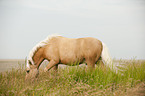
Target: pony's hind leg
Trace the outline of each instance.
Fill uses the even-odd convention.
[[[58,62],[54,60],[51,60],[47,66],[45,67],[44,72],[45,72],[49,71],[53,66],[55,70],[57,70],[58,66],[58,64],[57,66]]]
[[[101,66],[99,67],[104,68],[104,64],[101,57],[96,61],[97,66]]]
[[[91,70],[95,68],[95,60],[91,58],[87,58],[89,59],[86,59],[86,62],[89,70],[90,69]]]

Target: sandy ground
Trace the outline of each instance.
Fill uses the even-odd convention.
[[[13,69],[11,68],[16,68],[25,67],[26,63],[25,65],[25,60],[21,59],[7,59],[3,60],[0,60],[0,72],[9,71]],[[130,64],[131,62],[135,62],[132,60],[113,60],[116,65],[118,65],[122,64],[122,65],[126,64]],[[45,66],[49,63],[46,59],[41,65],[40,68],[45,68]],[[145,60],[135,60],[136,63],[137,62],[141,62],[139,63],[144,62],[145,62]],[[60,63],[59,68],[65,67],[67,65],[63,65],[61,64]],[[81,64],[80,66],[85,66],[85,64]]]
[[[23,64],[24,64],[24,60],[0,60],[0,72],[2,72],[10,70],[13,68],[17,68]]]
[[[0,72],[9,71],[13,69],[14,68],[21,68],[21,67],[25,68],[25,64],[26,66],[25,61],[25,60],[18,59],[16,60],[0,60]],[[46,61],[45,62],[44,61],[42,65],[41,63],[41,67],[47,66],[45,65],[49,63]]]
[[[18,59],[16,60],[0,60],[0,72],[3,72],[12,70],[13,68],[17,69],[15,68],[22,68],[20,67],[26,68],[25,60]],[[49,62],[47,60],[43,61],[43,62],[40,66],[41,69],[44,69]],[[59,68],[63,68],[67,66],[66,65],[60,64],[59,63]],[[81,64],[80,66],[87,66],[85,64]],[[74,67],[75,67],[75,66],[74,65]]]

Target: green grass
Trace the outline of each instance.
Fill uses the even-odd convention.
[[[145,63],[129,62],[123,72],[120,72],[116,74],[109,69],[105,67],[100,66],[96,66],[95,70],[93,71],[86,70],[84,67],[68,67],[60,69],[59,70],[56,74],[54,72],[48,73],[44,73],[41,69],[38,79],[33,82],[25,82],[24,77],[25,79],[25,68],[23,67],[18,68],[20,69],[12,69],[14,70],[8,72],[0,73],[0,96],[82,96],[86,95],[88,96],[105,95],[110,96],[115,95],[119,96],[123,95],[131,88],[135,87],[137,84],[145,82]]]

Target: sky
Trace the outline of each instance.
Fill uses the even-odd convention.
[[[108,47],[112,58],[119,59],[145,59],[145,0],[0,0],[0,59],[25,59],[28,55],[30,50],[39,42],[44,39],[49,35],[54,34],[58,34],[65,37],[71,38],[90,37],[94,37],[100,40],[105,43]]]

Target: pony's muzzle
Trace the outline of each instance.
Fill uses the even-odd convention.
[[[32,80],[38,77],[39,73],[38,69],[36,67],[35,69],[27,70],[26,72],[25,81],[30,80]]]

